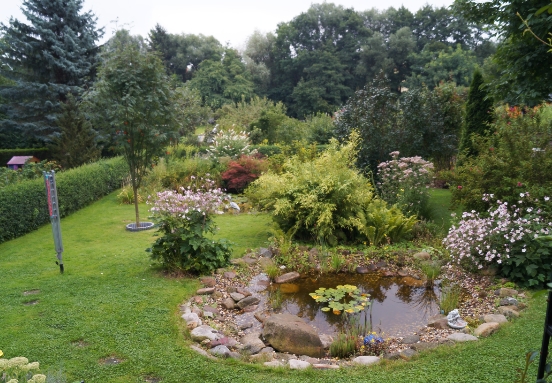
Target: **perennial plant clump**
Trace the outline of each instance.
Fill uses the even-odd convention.
[[[380,163],[378,169],[379,182],[377,184],[381,197],[387,202],[392,205],[396,204],[404,214],[409,215],[413,214],[421,218],[427,218],[429,202],[429,191],[428,189],[434,167],[432,163],[424,160],[420,156],[399,158],[399,152],[395,151],[390,153],[392,160]]]
[[[240,132],[237,132],[232,129],[218,132],[214,137],[212,145],[207,150],[212,157],[217,158],[224,157],[237,158],[243,155],[251,155],[257,152],[250,147],[250,142],[249,133],[244,131]]]
[[[28,359],[24,357],[16,357],[9,359],[2,359],[3,354],[0,349],[0,383],[46,383],[46,376],[42,374],[36,374],[33,372],[39,370],[39,363],[35,362],[29,363]]]
[[[196,183],[186,188],[181,187],[179,191],[173,191],[169,190],[157,193],[155,198],[149,197],[148,204],[152,204],[150,211],[159,228],[158,232],[163,235],[148,250],[154,260],[159,260],[168,270],[182,270],[197,273],[207,273],[217,268],[225,266],[229,259],[231,252],[229,245],[226,240],[212,240],[205,237],[207,233],[214,234],[215,228],[211,215],[221,208],[227,197],[220,188],[214,188],[214,181],[207,179],[198,179]]]
[[[453,259],[459,263],[465,262],[480,269],[489,265],[495,265],[504,275],[521,284],[532,286],[538,286],[544,283],[552,266],[552,222],[550,214],[550,197],[545,197],[541,200],[532,198],[528,193],[520,193],[516,204],[494,199],[493,194],[485,194],[482,200],[491,205],[485,216],[481,215],[473,210],[469,212],[464,212],[461,219],[457,225],[453,225],[443,242],[450,252]]]

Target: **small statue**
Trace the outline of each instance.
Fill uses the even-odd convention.
[[[466,327],[467,326],[467,322],[462,319],[459,314],[458,309],[453,309],[455,310],[450,311],[447,317],[448,324],[451,328],[456,329],[462,329]]]

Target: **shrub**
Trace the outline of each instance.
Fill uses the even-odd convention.
[[[221,174],[222,178],[226,183],[227,189],[229,191],[238,193],[243,191],[249,184],[255,180],[264,172],[268,169],[268,163],[262,158],[258,156],[248,156],[242,155],[238,160],[229,162],[227,170]]]
[[[474,136],[473,144],[477,151],[477,156],[466,158],[461,161],[462,165],[457,167],[453,172],[447,172],[443,174],[451,186],[453,203],[462,205],[466,211],[474,210],[483,213],[490,207],[489,203],[481,199],[482,194],[493,194],[497,199],[510,204],[516,204],[520,192],[529,192],[532,197],[540,199],[550,194],[552,180],[552,120],[548,115],[548,107],[542,107],[531,109],[526,109],[503,107],[496,112],[497,121],[490,127],[492,133],[488,137]]]
[[[52,171],[50,170],[58,171],[62,169],[56,162],[45,160],[37,163],[27,162],[23,168],[16,170],[12,170],[8,168],[0,167],[0,188],[13,184],[43,177],[43,171]]]
[[[242,155],[247,155],[254,154],[254,150],[250,148],[249,134],[245,132],[235,132],[232,128],[231,130],[218,132],[214,137],[214,141],[208,150],[208,153],[214,158],[227,157],[236,158]]]
[[[1,349],[0,351],[0,382],[5,383],[45,383],[47,377],[42,374],[38,374],[33,371],[39,370],[39,363],[35,362],[29,363],[28,359],[24,357],[16,357],[9,359],[3,359]]]
[[[88,205],[120,187],[122,181],[128,174],[128,167],[120,157],[108,160],[103,160],[66,171],[56,175],[60,215],[62,218]],[[9,186],[0,189],[0,243],[18,237],[38,228],[49,221],[46,194],[43,179],[36,179]]]
[[[518,203],[511,205],[506,202],[494,199],[492,195],[484,195],[483,199],[487,202],[492,204],[488,211],[487,216],[483,218],[478,212],[464,212],[458,225],[453,225],[444,241],[447,248],[451,253],[453,260],[480,268],[490,265],[496,266],[502,274],[521,285],[536,286],[542,286],[545,282],[552,267],[552,220],[550,214],[549,197],[545,197],[541,200],[537,201],[527,193],[520,193]]]
[[[378,177],[380,181],[378,184],[380,195],[385,201],[392,205],[397,205],[405,215],[415,215],[419,218],[429,218],[429,185],[433,168],[433,164],[424,160],[420,157],[407,157],[399,158],[399,151],[390,153],[392,160],[378,164]]]
[[[316,156],[316,150],[294,155],[284,163],[283,173],[279,175],[269,171],[251,184],[246,193],[249,199],[262,209],[273,211],[274,219],[285,232],[291,230],[300,236],[310,236],[334,245],[339,240],[369,241],[376,245],[377,239],[389,234],[390,227],[380,225],[388,225],[391,220],[397,229],[394,238],[398,240],[401,234],[407,233],[415,222],[415,218],[406,218],[398,209],[387,209],[385,203],[374,198],[373,189],[369,181],[354,168],[358,135],[353,134],[347,144],[341,146],[333,139],[326,152]]]
[[[155,200],[148,202],[153,205],[150,211],[159,226],[158,232],[163,236],[156,240],[150,249],[152,259],[160,261],[166,270],[181,270],[194,273],[205,274],[224,266],[228,263],[231,252],[229,245],[225,239],[216,241],[206,238],[205,234],[214,234],[215,228],[211,215],[221,206],[225,196],[220,189],[213,188],[214,181],[200,179],[197,187],[180,188],[180,192],[172,191],[158,192]]]

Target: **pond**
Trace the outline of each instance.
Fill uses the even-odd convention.
[[[426,286],[422,281],[409,277],[385,277],[377,272],[366,274],[327,274],[316,277],[306,277],[287,284],[273,284],[267,289],[268,293],[267,300],[269,305],[275,306],[274,312],[289,313],[298,316],[318,330],[319,334],[334,334],[339,331],[343,323],[342,315],[336,315],[330,312],[324,312],[320,309],[327,304],[316,302],[309,294],[321,287],[332,288],[346,284],[357,286],[362,293],[370,294],[371,307],[362,312],[360,319],[361,323],[367,320],[371,323],[373,331],[382,332],[389,336],[397,337],[409,335],[425,326],[429,317],[439,312],[439,281],[435,282],[433,286]]]

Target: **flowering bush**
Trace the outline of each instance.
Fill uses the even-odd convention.
[[[220,188],[213,188],[214,182],[207,179],[198,179],[195,185],[182,188],[178,192],[169,190],[157,193],[156,198],[149,198],[148,203],[153,205],[150,211],[159,226],[158,232],[163,235],[148,250],[154,260],[160,260],[164,267],[170,270],[182,270],[197,273],[208,273],[217,268],[225,266],[228,262],[231,252],[229,245],[226,240],[213,241],[205,237],[206,233],[214,234],[215,228],[211,215],[220,208],[226,197]]]
[[[237,158],[242,155],[248,155],[253,154],[257,151],[250,148],[249,134],[246,132],[236,132],[232,129],[225,131],[220,131],[215,135],[213,144],[208,149],[209,154],[214,158],[225,157]]]
[[[366,355],[373,355],[377,356],[383,354],[388,347],[388,345],[382,336],[378,336],[375,332],[369,332],[363,339],[362,345],[361,345],[359,350],[361,354]]]
[[[28,359],[24,357],[16,357],[9,359],[2,359],[3,354],[0,349],[0,383],[46,383],[46,376],[42,374],[35,374],[31,371],[35,371],[39,369],[39,363],[35,362],[29,363]]]
[[[479,268],[489,265],[496,265],[504,275],[521,284],[532,286],[538,286],[544,283],[551,268],[552,260],[552,221],[550,215],[549,197],[545,197],[540,201],[533,198],[527,193],[520,193],[516,204],[511,205],[507,202],[496,200],[492,194],[483,196],[483,201],[491,205],[485,217],[474,211],[464,212],[458,225],[453,225],[443,242],[450,252],[453,259],[458,262],[465,262]]]
[[[380,180],[377,184],[380,192],[381,198],[390,204],[396,204],[404,214],[409,215],[414,214],[421,218],[428,218],[429,193],[428,188],[431,178],[433,167],[432,163],[424,160],[420,157],[407,157],[399,158],[399,152],[395,151],[390,153],[392,160],[378,164],[378,175]]]

